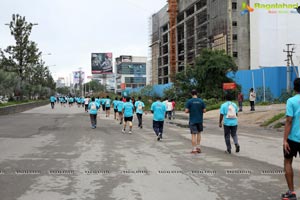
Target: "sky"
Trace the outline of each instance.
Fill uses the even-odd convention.
[[[113,52],[113,59],[121,55],[145,56],[149,55],[150,34],[149,25],[149,18],[167,4],[167,0],[1,0],[0,7],[0,48],[3,49],[10,45],[14,45],[14,40],[9,31],[9,27],[4,25],[12,20],[12,14],[18,14],[26,17],[26,22],[37,23],[39,24],[33,27],[30,39],[38,44],[39,50],[43,53],[42,58],[46,63],[55,79],[58,77],[64,77],[69,80],[72,71],[78,71],[81,67],[87,76],[91,74],[91,53]]]

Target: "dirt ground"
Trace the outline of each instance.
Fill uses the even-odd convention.
[[[285,113],[285,104],[271,104],[273,105],[263,106],[255,106],[255,111],[250,111],[250,107],[248,106],[244,106],[242,112],[239,112],[238,116],[239,124],[243,123],[241,124],[252,126],[252,127],[259,126],[265,121],[269,120],[270,119],[274,116],[280,113]],[[208,119],[214,119],[218,120],[219,118],[219,110],[212,110],[214,111],[209,111],[203,116]]]

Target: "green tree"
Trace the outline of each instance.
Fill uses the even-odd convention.
[[[68,87],[60,87],[62,88],[57,88],[57,90],[56,90],[59,94],[64,95],[68,95],[70,92],[70,88]]]
[[[5,50],[0,50],[0,69],[3,69],[4,71],[16,73],[18,79],[15,91],[22,99],[24,95],[28,95],[30,97],[43,94],[43,95],[53,93],[55,89],[55,83],[51,75],[44,62],[40,59],[42,52],[39,51],[35,42],[29,40],[30,35],[34,24],[27,22],[25,18],[17,14],[12,14],[12,20],[9,25],[10,31],[15,40],[15,45],[8,46]]]
[[[13,64],[10,70],[17,72],[21,80],[25,80],[28,76],[30,72],[30,67],[38,62],[40,57],[41,53],[37,47],[37,44],[34,42],[29,40],[29,36],[30,36],[33,24],[27,22],[25,18],[17,14],[13,14],[12,19],[9,25],[10,31],[17,44],[9,46],[4,50],[9,56],[9,60]]]
[[[188,67],[185,72],[181,72],[176,75],[175,87],[180,89],[183,95],[188,95],[192,89],[196,89],[200,93],[202,98],[216,98],[221,99],[223,92],[222,83],[229,82],[235,82],[226,76],[227,73],[231,71],[236,72],[238,69],[232,57],[227,55],[226,55],[225,51],[215,50],[210,50],[206,49],[201,52],[200,56],[196,58],[195,67]]]
[[[98,82],[100,81],[94,80],[93,80],[89,82],[84,84],[84,88],[86,88],[86,91],[92,91],[93,93],[104,92],[105,92],[105,86],[100,83]]]

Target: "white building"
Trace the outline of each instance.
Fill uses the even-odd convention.
[[[147,82],[147,74],[149,73],[146,66],[147,64],[147,57],[132,56],[126,55],[120,55],[122,56],[116,58],[116,84],[117,92],[119,93],[123,90],[127,88],[135,88],[142,87],[146,86]]]
[[[251,64],[251,69],[257,69],[261,67],[286,66],[287,53],[282,51],[287,49],[287,44],[295,44],[294,64],[299,66],[300,46],[300,15],[296,10],[300,5],[300,1],[298,0],[250,0],[250,6],[255,10],[250,13],[250,20]],[[289,47],[292,50],[293,45]]]
[[[63,77],[59,77],[57,81],[56,82],[56,88],[61,88],[66,86],[65,78]]]

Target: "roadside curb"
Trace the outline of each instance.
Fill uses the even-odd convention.
[[[43,106],[49,104],[49,101],[42,101],[40,102],[36,102],[26,103],[22,104],[14,105],[3,107],[0,108],[0,115],[5,115],[17,113],[21,112],[37,107]]]

